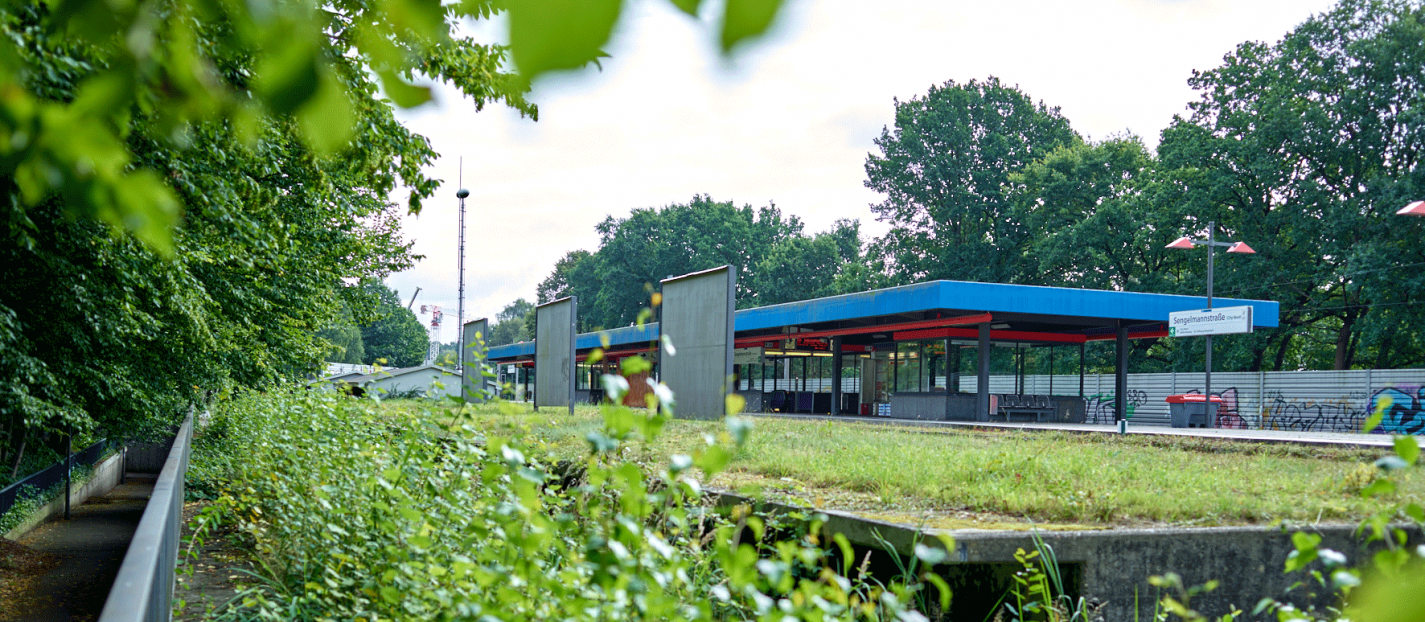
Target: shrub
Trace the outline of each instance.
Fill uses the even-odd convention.
[[[833,567],[851,568],[849,547],[832,557],[819,544],[815,519],[808,530],[770,522],[747,513],[719,514],[706,505],[696,474],[710,475],[723,468],[748,429],[746,421],[729,416],[726,431],[693,455],[675,455],[658,464],[636,464],[629,448],[656,435],[667,417],[605,405],[603,430],[589,434],[590,454],[581,462],[553,468],[537,450],[515,438],[488,438],[460,420],[460,408],[445,413],[384,410],[372,401],[345,399],[322,392],[247,394],[220,408],[196,444],[189,486],[217,499],[203,519],[234,527],[254,553],[259,580],[243,591],[230,614],[241,619],[346,619],[350,620],[703,619],[740,618],[826,620],[924,619],[903,606],[920,586],[897,583],[885,586],[850,579]]]

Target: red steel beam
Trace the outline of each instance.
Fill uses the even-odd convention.
[[[805,339],[884,332],[890,332],[961,325],[985,323],[992,321],[992,315],[988,313],[970,315],[902,323],[828,330],[800,333],[739,338],[735,340],[735,345],[739,347],[770,341],[780,341],[788,339]]]
[[[1155,330],[1151,331],[1131,332],[1126,336],[1130,339],[1161,338],[1170,336],[1168,330]],[[1116,340],[1116,334],[1105,334],[1103,335],[1093,335],[1088,337],[1088,341]]]
[[[992,340],[1030,341],[1067,343],[1084,343],[1088,338],[1083,335],[1003,330],[990,330],[990,336]],[[893,336],[896,341],[939,338],[978,338],[978,331],[973,329],[944,328],[938,329],[896,332]]]

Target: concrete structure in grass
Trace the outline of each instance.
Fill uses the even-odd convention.
[[[534,408],[547,407],[566,407],[572,416],[574,408],[575,374],[575,338],[577,314],[577,297],[566,297],[536,307],[535,374]]]
[[[725,413],[726,398],[732,387],[736,269],[730,266],[722,267],[666,279],[661,282],[662,291],[660,329],[663,342],[660,379],[674,392],[676,400],[673,410],[675,417],[687,419],[720,419]]]
[[[491,380],[486,374],[488,366],[486,361],[487,355],[486,337],[489,333],[487,317],[464,323],[462,330],[462,350],[459,354],[462,379],[462,397],[468,402],[484,402],[491,394]]]

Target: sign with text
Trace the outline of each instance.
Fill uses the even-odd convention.
[[[1247,333],[1253,332],[1252,317],[1253,307],[1249,306],[1173,312],[1169,314],[1169,336],[1179,337]]]

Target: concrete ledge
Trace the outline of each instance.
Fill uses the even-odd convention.
[[[70,503],[71,507],[81,505],[91,497],[105,495],[118,485],[124,470],[124,453],[120,451],[95,465],[89,478],[84,482],[71,485]],[[16,527],[2,537],[11,540],[16,540],[53,517],[62,515],[64,511],[64,498],[63,493],[39,508]]]
[[[1105,620],[1152,620],[1159,591],[1148,583],[1148,577],[1175,571],[1190,586],[1217,579],[1221,584],[1214,592],[1194,598],[1192,607],[1212,619],[1236,607],[1249,613],[1261,598],[1269,596],[1301,605],[1332,605],[1328,594],[1311,600],[1302,589],[1289,597],[1283,592],[1294,583],[1311,580],[1306,572],[1283,573],[1286,556],[1295,549],[1290,535],[1298,530],[1322,535],[1321,547],[1345,553],[1353,564],[1365,563],[1380,544],[1367,545],[1352,524],[1319,524],[1288,527],[1238,526],[1187,528],[1134,528],[1087,531],[1039,531],[1039,537],[1052,548],[1062,566],[1077,566],[1078,585],[1065,587],[1073,594],[1098,599],[1106,604],[1101,612]],[[849,512],[817,510],[772,502],[758,502],[734,493],[714,491],[720,506],[752,504],[763,512],[818,512],[828,517],[823,532],[844,534],[853,545],[883,551],[883,540],[903,556],[911,556],[917,539],[927,546],[940,546],[934,535],[945,533],[956,539],[949,566],[1013,564],[1016,550],[1034,551],[1033,533],[1025,531],[956,530],[920,529],[915,526],[865,518]],[[1412,546],[1425,540],[1417,526],[1398,525],[1408,533]],[[1320,561],[1307,568],[1320,570]]]

